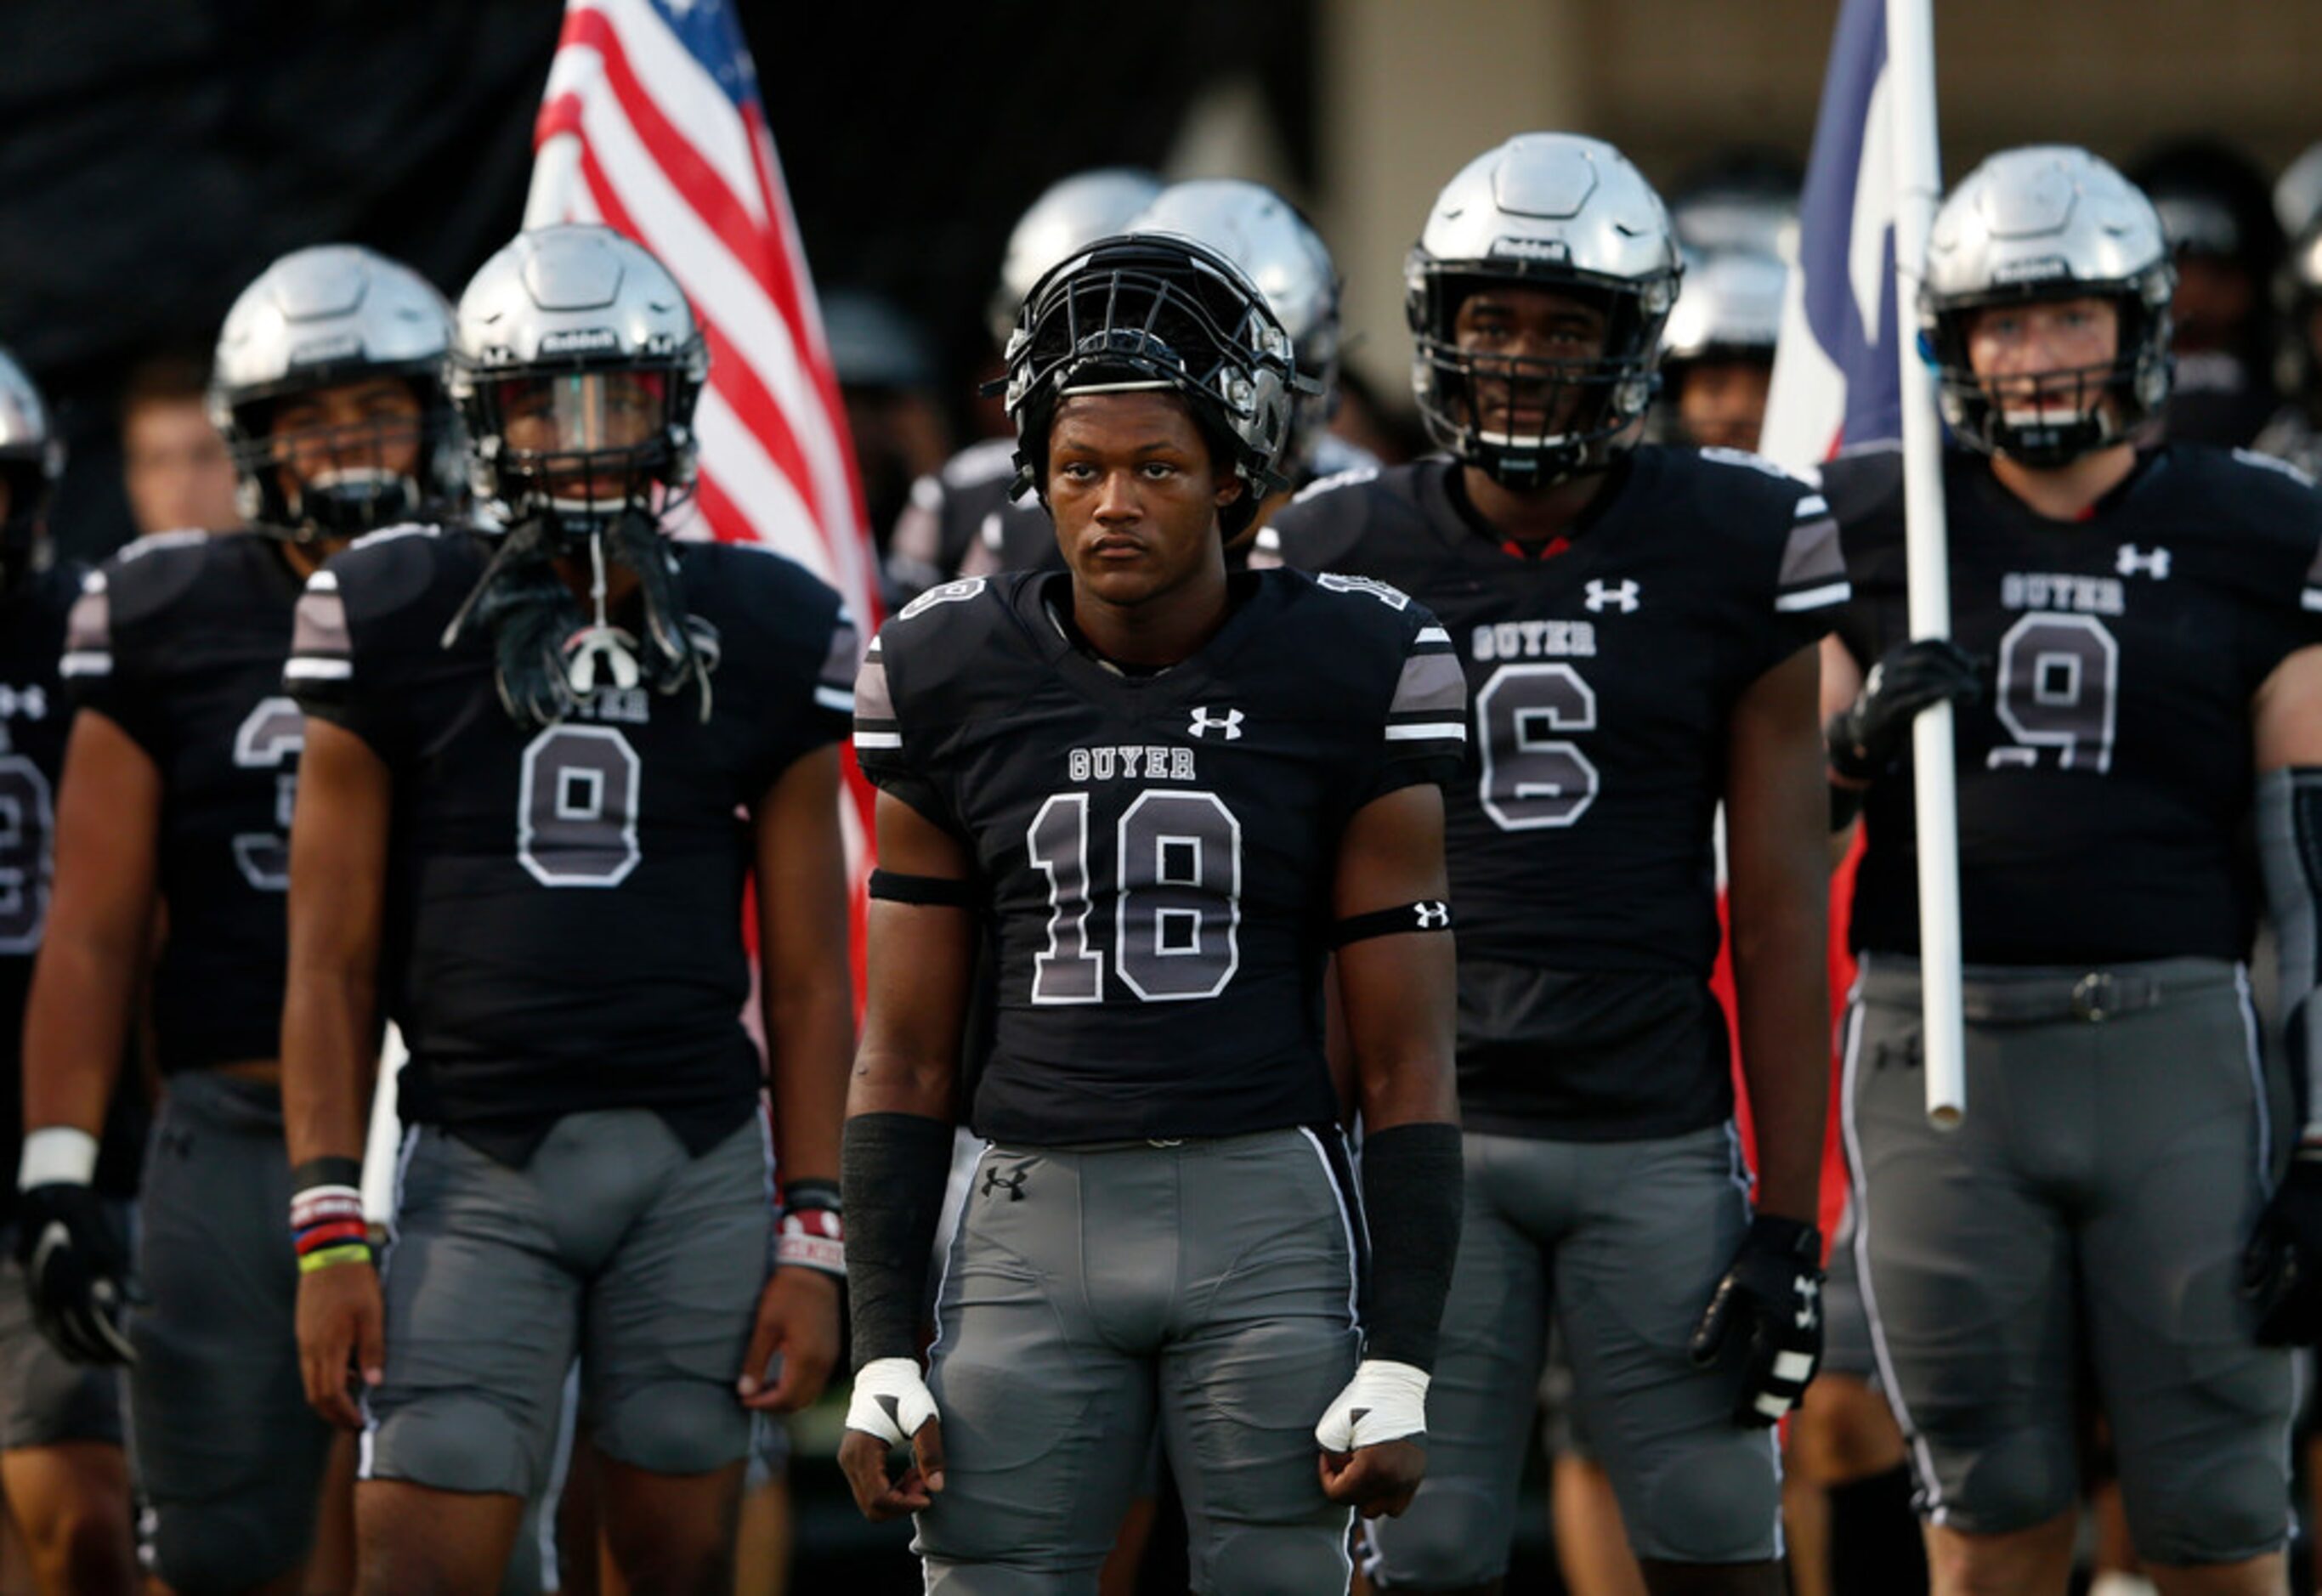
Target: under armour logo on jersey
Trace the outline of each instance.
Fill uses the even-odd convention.
[[[1810,1276],[1802,1274],[1794,1278],[1794,1289],[1798,1297],[1800,1306],[1796,1315],[1796,1326],[1800,1331],[1814,1328],[1818,1318],[1818,1300],[1821,1288],[1820,1282]]]
[[[1221,731],[1226,741],[1238,740],[1242,734],[1240,728],[1245,717],[1243,712],[1237,709],[1229,709],[1222,717],[1211,716],[1207,707],[1196,707],[1192,711],[1188,734],[1197,738],[1202,737],[1211,731]]]
[[[1585,600],[1586,607],[1593,613],[1600,613],[1609,607],[1617,607],[1622,614],[1632,613],[1641,606],[1640,584],[1635,579],[1625,579],[1617,586],[1611,586],[1600,579],[1592,579],[1586,584]]]
[[[45,719],[48,712],[48,702],[45,689],[38,683],[23,689],[0,683],[0,719],[13,719],[20,716],[34,720]]]
[[[2118,547],[2116,567],[2116,573],[2124,578],[2144,573],[2158,580],[2169,579],[2171,561],[2171,552],[2164,547],[2155,547],[2149,554],[2143,552],[2133,543],[2124,543]]]
[[[1439,901],[1421,901],[1412,905],[1416,917],[1418,929],[1424,931],[1440,930],[1449,926],[1450,913],[1448,904]]]
[[[990,1198],[997,1189],[1008,1191],[1010,1201],[1024,1200],[1023,1186],[1028,1172],[1028,1165],[1019,1164],[1003,1178],[1002,1172],[996,1168],[986,1170],[981,1195]]]

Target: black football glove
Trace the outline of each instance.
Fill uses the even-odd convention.
[[[2262,1214],[2243,1258],[2243,1288],[2253,1299],[2258,1317],[2255,1338],[2265,1345],[2300,1345],[2322,1343],[2322,1154],[2300,1153]]]
[[[1902,643],[1888,651],[1871,668],[1852,706],[1831,717],[1825,727],[1831,770],[1850,781],[1869,782],[1891,770],[1906,746],[1913,720],[1922,711],[1945,700],[1972,704],[1984,691],[1975,660],[1948,639],[1924,639]]]
[[[17,1254],[39,1330],[68,1360],[85,1364],[129,1364],[135,1355],[121,1325],[125,1308],[140,1298],[131,1279],[127,1239],[103,1196],[85,1183],[58,1181],[28,1187],[17,1193]]]
[[[1701,1318],[1689,1344],[1692,1361],[1702,1368],[1738,1360],[1747,1373],[1735,1409],[1735,1423],[1746,1427],[1773,1425],[1796,1406],[1816,1371],[1823,1347],[1821,1238],[1815,1227],[1769,1214],[1756,1217]]]

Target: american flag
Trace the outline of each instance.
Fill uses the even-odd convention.
[[[1760,451],[1793,471],[1810,468],[1844,449],[1897,440],[1902,435],[1895,250],[1894,122],[1884,0],[1845,0],[1837,21],[1811,150],[1799,220],[1799,257],[1791,274]],[[1898,324],[1915,332],[1915,321],[1907,315]]]
[[[535,130],[535,169],[526,224],[599,220],[644,244],[672,271],[685,289],[711,351],[710,379],[696,410],[700,479],[686,534],[765,544],[801,562],[839,589],[866,641],[879,623],[873,551],[846,418],[814,290],[746,47],[729,0],[570,0]],[[863,861],[872,798],[848,752],[850,854]]]

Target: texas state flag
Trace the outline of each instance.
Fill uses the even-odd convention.
[[[1900,439],[1901,430],[1896,296],[1894,132],[1884,0],[1845,0],[1836,24],[1801,204],[1796,268],[1791,273],[1760,451],[1793,471],[1812,468],[1842,450]],[[1899,319],[1915,336],[1915,317]]]

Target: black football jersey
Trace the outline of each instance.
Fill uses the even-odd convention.
[[[1476,755],[1447,797],[1449,859],[1461,959],[1461,1092],[1466,1123],[1505,1134],[1605,1140],[1675,1134],[1723,1119],[1732,1107],[1723,1020],[1705,985],[1719,946],[1714,825],[1725,781],[1729,719],[1745,689],[1824,633],[1848,590],[1835,528],[1819,495],[1756,456],[1648,446],[1629,453],[1564,549],[1542,558],[1508,548],[1467,501],[1456,464],[1440,459],[1325,480],[1287,506],[1260,534],[1260,560],[1376,578],[1410,593],[1440,617],[1467,674]]]
[[[22,1035],[31,976],[50,901],[56,794],[72,711],[58,671],[69,614],[87,575],[86,567],[61,563],[32,574],[0,594],[0,1157],[12,1168],[22,1149]],[[126,1073],[103,1138],[96,1181],[100,1189],[123,1197],[134,1190],[138,1085],[133,1073]],[[14,1212],[14,1182],[0,1191],[0,1222]]]
[[[1272,571],[1235,577],[1236,608],[1196,655],[1158,674],[1125,675],[1081,649],[1065,628],[1070,579],[1057,572],[963,579],[929,590],[883,627],[856,685],[855,750],[868,778],[961,839],[975,861],[996,950],[992,1046],[975,1085],[970,1122],[984,1135],[1036,1145],[1244,1133],[1337,1118],[1324,1053],[1321,998],[1339,834],[1354,812],[1385,791],[1451,774],[1465,736],[1463,688],[1443,630],[1417,603],[1379,583]]]
[[[493,546],[483,534],[405,527],[363,538],[315,575],[302,602],[287,680],[306,711],[362,736],[390,770],[396,793],[381,985],[411,1053],[398,1089],[406,1119],[443,1125],[494,1156],[519,1164],[562,1114],[614,1107],[654,1108],[698,1154],[734,1129],[756,1103],[760,1066],[741,1017],[751,983],[743,936],[744,891],[754,864],[750,814],[793,761],[846,734],[856,636],[836,593],[792,561],[756,548],[672,542],[690,612],[716,629],[718,651],[706,724],[697,692],[601,686],[571,716],[544,730],[517,725],[499,703],[489,640],[475,632],[447,650],[445,627],[480,578]]]
[[[72,612],[61,671],[79,703],[120,725],[154,762],[164,791],[158,874],[169,926],[151,988],[160,1069],[167,1072],[278,1057],[287,944],[288,832],[294,805],[304,719],[280,681],[299,583],[278,540],[251,533],[168,532],[131,543],[91,578]]]
[[[2244,835],[2253,796],[2252,696],[2285,655],[2322,637],[2322,502],[2309,480],[2269,458],[2173,443],[2140,460],[2136,472],[2078,523],[2043,519],[2003,488],[1981,458],[1954,451],[1945,461],[1952,636],[1988,667],[1986,697],[1955,718],[1963,958],[1996,965],[2085,964],[2191,955],[2236,960],[2245,953],[2259,898],[2253,862]],[[1907,636],[1900,455],[1884,450],[1835,461],[1824,469],[1825,490],[1840,519],[1855,593],[1838,634],[1864,669]],[[1912,954],[1918,947],[1915,804],[1910,756],[1869,788],[1851,935],[1858,949]]]

